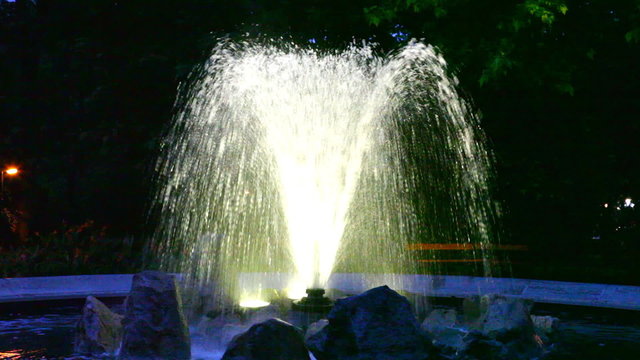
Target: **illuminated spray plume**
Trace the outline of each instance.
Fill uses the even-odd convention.
[[[367,45],[350,47],[344,51],[325,52],[274,42],[225,42],[215,48],[204,68],[194,74],[195,81],[182,91],[180,110],[163,142],[162,155],[158,163],[158,189],[154,203],[161,219],[154,244],[168,270],[183,272],[188,283],[199,288],[215,282],[215,292],[237,301],[254,301],[270,284],[258,281],[247,285],[237,284],[239,273],[270,273],[287,274],[289,296],[299,298],[306,288],[326,287],[332,272],[412,273],[417,263],[406,246],[415,241],[473,242],[486,250],[492,212],[486,189],[489,162],[476,119],[456,93],[454,80],[447,76],[445,61],[432,47],[414,41],[393,56],[380,57]],[[479,250],[475,257],[488,260],[488,251]]]

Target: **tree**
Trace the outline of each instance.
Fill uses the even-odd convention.
[[[640,91],[636,83],[640,76],[636,65],[640,60],[638,42],[640,10],[638,1],[525,0],[520,2],[498,1],[383,0],[364,9],[370,23],[391,32],[401,31],[411,37],[422,38],[438,46],[460,80],[461,86],[474,100],[497,156],[498,195],[506,207],[505,222],[509,237],[543,247],[564,244],[569,248],[591,236],[593,214],[602,203],[635,191],[639,186],[640,172],[634,164],[632,148],[638,145],[638,126],[634,119],[639,109],[636,99]]]

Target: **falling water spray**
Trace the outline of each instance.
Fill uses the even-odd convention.
[[[193,288],[211,289],[221,301],[255,297],[273,286],[267,280],[239,285],[240,274],[285,274],[289,297],[300,298],[308,288],[327,288],[332,272],[415,273],[418,263],[408,248],[413,242],[473,242],[478,250],[473,256],[487,262],[493,211],[486,188],[491,165],[476,118],[457,94],[455,80],[447,75],[445,61],[432,47],[413,41],[394,55],[378,56],[370,45],[352,46],[340,51],[319,51],[279,41],[239,42],[224,41],[216,47],[204,67],[194,73],[194,81],[182,87],[178,113],[163,141],[158,171],[155,207],[161,218],[153,243],[167,269],[184,273],[185,281]]]

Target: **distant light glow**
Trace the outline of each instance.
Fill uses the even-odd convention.
[[[18,169],[14,167],[10,167],[5,170],[5,173],[9,175],[16,175],[19,171]]]
[[[634,208],[635,206],[635,204],[633,203],[631,198],[626,198],[624,201],[624,205],[622,206],[629,208]]]
[[[239,305],[242,307],[247,308],[258,308],[268,306],[270,303],[266,301],[259,299],[246,299],[248,300],[244,300],[240,301]]]
[[[604,208],[608,208],[609,204],[608,206],[608,203],[606,203],[602,206],[604,206]]]
[[[14,349],[16,350],[8,350],[0,352],[0,359],[10,359],[31,358],[37,358],[41,355],[42,349],[36,350]]]

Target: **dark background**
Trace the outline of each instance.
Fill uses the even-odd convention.
[[[501,205],[501,243],[524,245],[527,250],[511,253],[513,276],[624,283],[639,283],[637,210],[618,206],[627,198],[636,199],[639,195],[640,75],[640,1],[527,0],[523,1],[356,0],[352,1],[322,0],[125,0],[0,0],[0,166],[15,164],[23,170],[18,178],[7,178],[2,208],[15,222],[4,221],[0,250],[14,257],[5,267],[4,275],[40,273],[32,268],[60,252],[59,267],[43,266],[39,272],[71,272],[62,265],[72,260],[86,263],[72,271],[127,271],[139,264],[133,260],[128,267],[113,265],[135,257],[146,237],[146,215],[159,138],[173,115],[177,88],[195,66],[202,63],[218,37],[245,35],[281,36],[304,43],[313,38],[318,48],[343,47],[354,39],[378,42],[381,53],[395,49],[414,36],[440,48],[460,83],[460,88],[474,104],[496,158],[495,198]],[[111,264],[103,269],[89,266],[97,244],[109,244]]]

